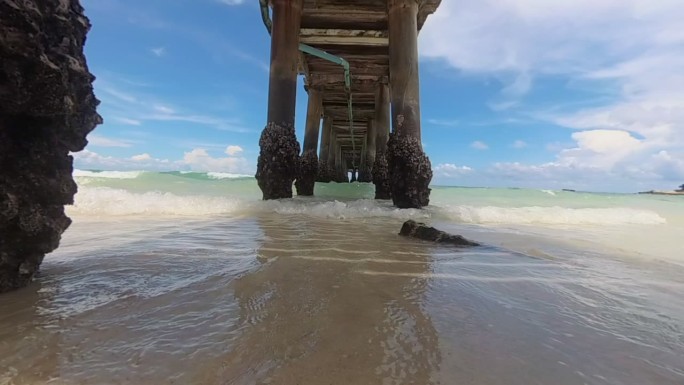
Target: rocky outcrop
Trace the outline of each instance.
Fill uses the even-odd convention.
[[[263,200],[293,198],[292,186],[295,179],[298,174],[300,146],[296,139],[294,125],[284,126],[273,123],[269,123],[262,132],[259,143],[261,150],[258,158],[256,178],[259,186],[263,193]]]
[[[382,200],[387,200],[391,199],[391,189],[389,175],[389,170],[385,153],[379,151],[376,155],[375,162],[372,171],[372,180],[375,186],[375,199]]]
[[[462,247],[471,246],[479,246],[478,242],[471,241],[459,235],[453,235],[426,225],[426,224],[411,220],[407,220],[403,225],[400,231],[399,235],[410,237],[433,242],[449,244]]]
[[[420,141],[412,136],[392,134],[389,137],[387,159],[390,179],[391,195],[394,205],[400,208],[422,208],[429,204],[430,189],[429,185],[433,175],[430,161],[423,151]]]
[[[92,83],[94,78],[89,72],[83,50],[90,24],[77,0],[48,1],[26,0],[0,0],[0,292],[22,287],[31,281],[46,254],[58,247],[61,235],[72,221],[65,215],[64,205],[71,204],[77,187],[72,177],[73,159],[68,153],[82,150],[87,144],[86,135],[102,122],[96,111],[98,102],[93,93]]]
[[[313,196],[315,184],[318,172],[318,157],[315,150],[309,150],[304,152],[301,157],[300,160],[299,174],[295,183],[298,195],[303,196]]]

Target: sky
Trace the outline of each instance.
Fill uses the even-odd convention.
[[[433,185],[551,188],[628,192],[656,189],[673,189],[684,182],[684,8],[680,0],[443,0],[439,10],[429,18],[419,38],[422,123],[422,139],[434,169]],[[76,168],[116,170],[185,170],[225,172],[254,175],[259,148],[258,140],[266,119],[270,38],[262,23],[257,0],[81,0],[92,25],[85,48],[89,67],[97,79],[94,85],[104,123],[88,136],[89,144],[84,151],[74,154]],[[297,93],[296,134],[301,142],[306,111],[306,96],[300,76]]]

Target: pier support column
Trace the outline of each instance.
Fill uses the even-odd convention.
[[[295,183],[298,195],[305,196],[313,196],[315,183],[318,173],[318,161],[317,148],[321,123],[322,96],[319,90],[311,88],[308,91],[308,106],[302,155],[300,159],[300,164],[298,172],[298,177]]]
[[[388,142],[388,163],[392,198],[395,205],[400,208],[420,208],[428,205],[430,192],[429,184],[432,178],[431,163],[422,149],[421,136],[417,36],[418,32],[417,22],[418,0],[388,0],[390,75],[393,131]]]
[[[337,173],[338,165],[337,152],[336,154],[337,148],[337,133],[333,130],[331,130],[330,144],[328,152],[328,166],[327,171],[330,182],[337,182]]]
[[[332,125],[333,121],[331,117],[327,116],[323,116],[323,123],[321,129],[321,136],[322,136],[320,144],[318,177],[317,181],[327,183],[331,181],[329,169],[329,152],[332,133]]]
[[[298,48],[302,6],[302,0],[272,0],[273,10],[273,22],[271,42],[271,60],[269,86],[267,127],[263,130],[259,143],[261,148],[258,160],[256,178],[265,200],[269,199],[292,198],[292,184],[297,174],[300,147],[295,135],[295,113],[297,74],[299,55]]]
[[[389,172],[387,160],[387,146],[390,130],[390,93],[388,84],[380,83],[376,95],[375,125],[376,137],[376,153],[372,171],[372,179],[375,186],[375,199],[381,199],[386,200],[391,199]]]
[[[372,169],[375,162],[376,152],[376,123],[374,119],[368,119],[367,134],[365,140],[365,153],[364,155],[365,161],[362,165],[359,175],[359,182],[369,183],[373,182],[373,178]]]

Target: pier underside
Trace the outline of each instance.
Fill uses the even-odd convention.
[[[420,112],[417,43],[417,36],[428,16],[436,10],[442,0],[272,0],[271,4],[273,15],[270,94],[288,95],[294,101],[297,74],[303,75],[309,99],[305,136],[300,161],[295,163],[298,194],[312,196],[314,179],[323,182],[346,182],[350,172],[353,180],[375,183],[377,199],[392,199],[398,207],[423,207],[429,203],[429,185],[432,175],[429,161],[423,152],[420,137]],[[269,99],[269,123],[288,125],[294,121],[294,104],[275,97]],[[268,170],[267,157],[273,162],[290,164],[292,150],[276,151],[267,142],[262,148],[260,163]],[[278,174],[277,181],[268,180],[260,167],[257,177],[262,184],[279,183],[286,190],[291,184],[291,175]],[[290,106],[285,118],[271,115],[272,104]],[[277,194],[263,187],[264,199],[288,197]],[[283,81],[281,68],[291,68],[297,67],[297,73],[290,71],[288,81]],[[349,76],[345,76],[345,66],[334,57],[347,63]],[[282,154],[282,161],[272,156]],[[288,92],[277,91],[287,86]],[[293,40],[300,44],[295,50]]]

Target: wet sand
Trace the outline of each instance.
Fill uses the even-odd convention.
[[[257,216],[231,220],[169,221],[76,222],[64,239],[64,247],[47,258],[38,281],[31,287],[0,297],[0,384],[480,384],[684,384],[684,323],[681,272],[644,271],[643,267],[620,263],[584,263],[569,256],[538,258],[488,246],[462,250],[397,237],[401,221],[384,218],[351,221],[315,219],[291,215]]]

